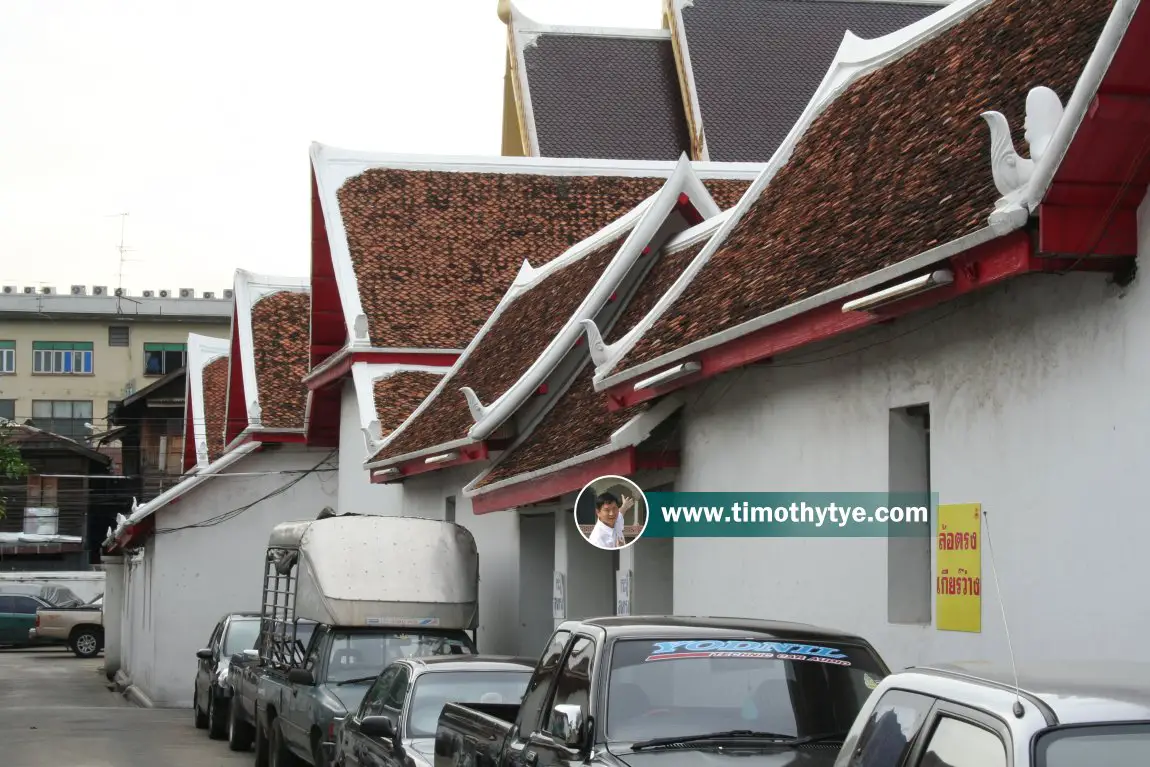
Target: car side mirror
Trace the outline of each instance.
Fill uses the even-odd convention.
[[[559,704],[553,707],[552,721],[549,733],[567,747],[574,749],[580,746],[584,720],[582,706],[567,704]]]
[[[294,668],[288,671],[287,677],[289,682],[309,686],[314,686],[315,682],[312,672],[306,669]]]
[[[214,656],[213,651],[209,648],[205,648],[197,651],[196,656],[198,659],[207,660],[211,660]]]
[[[394,722],[389,718],[385,716],[369,716],[362,720],[359,728],[361,733],[366,736],[390,740],[395,738],[396,734]]]

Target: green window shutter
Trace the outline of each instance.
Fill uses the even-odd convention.
[[[55,342],[33,341],[33,350],[77,351],[93,351],[94,347],[93,342]]]
[[[15,349],[16,345],[16,341],[0,341],[0,349]]]
[[[186,351],[186,344],[180,343],[144,343],[144,351],[156,351],[160,352],[171,351]]]

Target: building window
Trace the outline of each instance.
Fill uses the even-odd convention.
[[[24,512],[23,532],[27,534],[53,535],[58,534],[58,479],[54,477],[44,477],[37,475],[28,475],[27,483],[26,506]]]
[[[128,347],[130,344],[130,330],[129,326],[109,326],[108,331],[108,345],[111,347]]]
[[[93,374],[93,344],[89,342],[45,342],[35,341],[33,345],[33,372],[39,374]]]
[[[32,404],[32,420],[35,427],[66,437],[81,438],[89,434],[85,424],[91,422],[93,414],[92,401],[56,401],[34,400]]]
[[[0,374],[12,374],[16,372],[16,363],[15,358],[16,350],[14,341],[0,341]]]
[[[166,375],[184,367],[186,356],[186,344],[168,343],[145,343],[144,347],[145,367],[144,374],[150,376],[159,376]]]
[[[121,404],[121,400],[107,400],[107,419],[109,428],[111,428],[111,421]]]
[[[929,519],[912,524],[922,525],[921,535],[891,537],[887,539],[888,556],[887,571],[887,601],[888,623],[895,624],[928,625],[932,623],[932,540]],[[916,503],[931,507],[930,444],[930,418],[929,405],[891,409],[889,415],[888,450],[888,493],[914,494]],[[898,505],[911,504],[911,498],[901,496]]]
[[[15,411],[16,400],[12,399],[0,399],[0,419],[15,421],[16,418]]]

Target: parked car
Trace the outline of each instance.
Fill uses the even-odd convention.
[[[1150,765],[1150,664],[1119,662],[1110,664],[1059,663],[1057,667],[1020,670],[1017,690],[1013,671],[967,664],[914,668],[886,677],[864,705],[840,752],[834,767],[1009,767],[1078,767],[1082,765]]]
[[[230,691],[228,739],[229,748],[234,751],[248,751],[254,742],[256,708],[260,679],[264,669],[260,648],[265,646],[266,637],[262,626],[254,650],[245,650],[232,656],[228,670],[228,687]],[[298,652],[302,657],[305,653],[316,623],[298,619],[295,630]]]
[[[229,665],[233,655],[254,648],[259,631],[260,618],[258,613],[233,613],[225,616],[217,623],[209,639],[207,646],[196,653],[198,663],[195,677],[193,703],[195,726],[201,729],[208,729],[209,738],[220,739],[227,737],[231,692],[229,677]]]
[[[43,585],[19,583],[1,583],[0,588],[0,594],[15,594],[35,596],[53,606],[64,607],[70,607],[81,606],[85,604],[84,600],[69,588],[56,585]]]
[[[434,759],[433,744],[440,712],[447,702],[466,702],[479,707],[518,704],[534,671],[534,659],[472,655],[402,659],[388,666],[374,682],[356,711],[344,719],[337,728],[335,747],[327,755],[337,767],[355,767],[390,764],[430,767]]]
[[[82,658],[94,658],[104,647],[103,613],[102,594],[98,599],[100,603],[66,607],[60,606],[49,606],[38,609],[34,621],[34,627],[28,631],[29,639],[39,641],[66,643],[75,655]]]
[[[448,702],[440,715],[435,744],[435,766],[544,767],[580,763],[592,765],[649,764],[651,759],[671,759],[673,764],[734,760],[737,765],[830,765],[869,693],[890,671],[871,645],[861,637],[811,625],[739,619],[686,617],[610,617],[560,623],[539,661],[521,704],[484,707]]]
[[[36,635],[35,630],[38,610],[51,608],[52,604],[39,596],[17,593],[0,593],[0,646],[22,646],[51,643]]]

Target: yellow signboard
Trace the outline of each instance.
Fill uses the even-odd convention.
[[[937,629],[981,633],[981,504],[953,504],[938,506],[937,517],[938,530],[936,549],[936,605]]]

